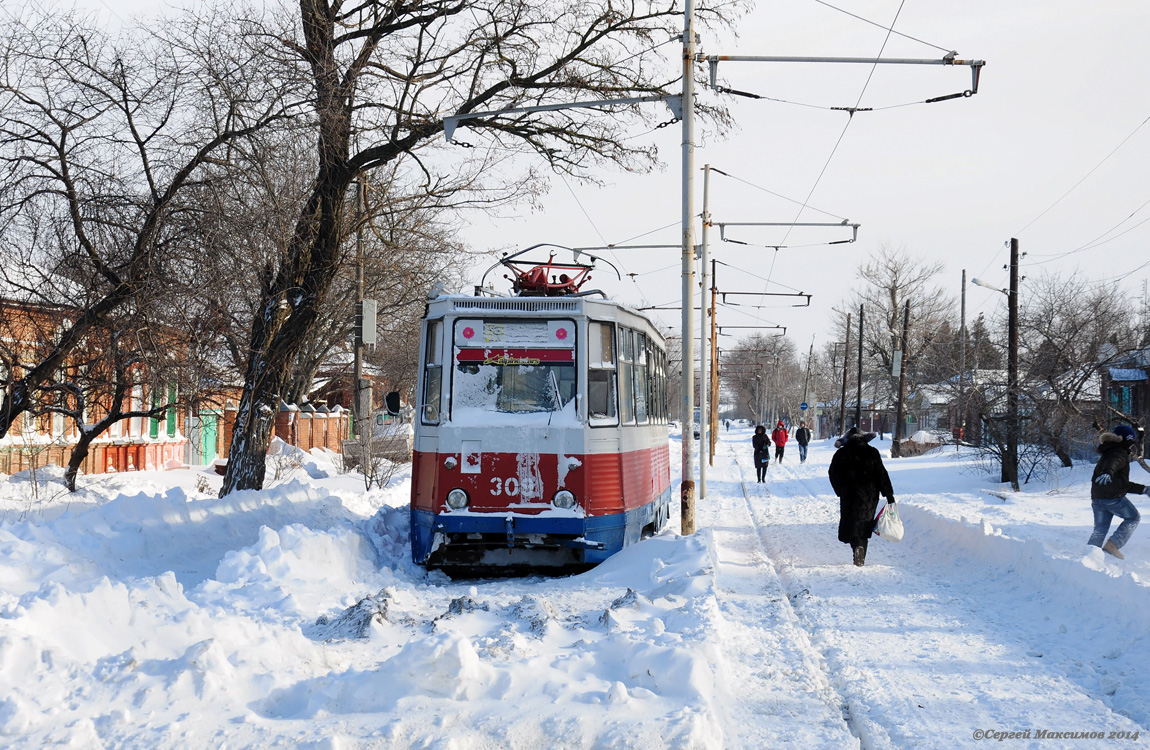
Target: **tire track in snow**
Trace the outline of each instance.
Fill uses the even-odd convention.
[[[786,606],[793,620],[802,631],[802,639],[822,674],[840,712],[844,723],[861,748],[871,747],[865,740],[865,735],[856,724],[849,700],[839,689],[833,674],[827,663],[826,655],[816,645],[802,618],[794,607],[794,601],[810,594],[806,589],[796,588],[793,583],[775,564],[767,549],[762,531],[755,519],[755,514],[751,502],[742,465],[737,459],[729,446],[725,446],[731,462],[736,468],[739,474],[747,518],[759,548],[766,559],[765,563],[777,578],[784,591]],[[795,472],[785,470],[793,477]],[[771,494],[768,489],[765,494],[770,498]],[[781,463],[776,462],[776,467],[781,467]]]
[[[870,546],[868,567],[855,569],[836,537],[837,501],[812,489],[811,470],[824,470],[829,453],[823,448],[820,462],[808,460],[809,470],[786,468],[773,474],[776,496],[771,503],[750,506],[755,532],[775,564],[775,568],[812,643],[829,667],[832,684],[846,699],[853,726],[864,748],[897,747],[951,747],[970,739],[973,729],[1024,729],[1028,726],[1056,730],[1137,731],[1142,728],[1106,707],[1097,696],[1042,659],[1042,653],[1030,647],[1024,631],[997,612],[989,625],[978,601],[987,588],[977,575],[951,577],[947,573],[961,562],[933,559],[928,545],[894,545],[877,541]],[[1081,747],[1071,739],[1065,744],[1043,741],[1042,747]]]
[[[781,580],[766,554],[750,516],[748,489],[735,462],[722,452],[717,456],[728,461],[718,466],[715,478],[707,482],[713,490],[699,508],[715,539],[717,597],[723,624],[719,633],[728,701],[726,737],[737,747],[848,748],[859,744],[844,719],[841,698],[828,680],[825,666],[789,601]]]

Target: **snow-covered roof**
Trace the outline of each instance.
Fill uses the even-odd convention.
[[[1113,367],[1108,369],[1111,380],[1124,382],[1133,381],[1144,381],[1148,379],[1146,371],[1141,369],[1127,368],[1115,368]]]

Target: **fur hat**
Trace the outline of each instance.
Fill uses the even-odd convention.
[[[868,444],[877,437],[877,434],[872,432],[863,433],[856,427],[851,427],[845,435],[837,439],[833,445],[837,448],[841,448],[849,442],[860,442],[864,444]]]

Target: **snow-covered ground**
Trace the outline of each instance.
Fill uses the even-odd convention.
[[[950,748],[991,742],[1026,748],[1144,747],[1150,734],[1150,528],[1136,532],[1121,562],[1085,546],[1091,524],[1087,466],[1064,470],[1014,496],[974,469],[972,457],[949,448],[915,458],[887,461],[906,527],[903,543],[872,539],[866,568],[850,565],[850,549],[836,541],[837,503],[826,480],[830,444],[818,441],[802,466],[792,446],[764,486],[753,482],[749,429],[724,431],[692,538],[675,535],[678,524],[580,576],[455,582],[412,565],[408,546],[406,474],[384,491],[365,492],[358,476],[341,474],[322,455],[283,470],[274,487],[217,499],[220,477],[192,469],[83,477],[83,492],[67,496],[55,471],[0,478],[0,747],[235,748]],[[1043,733],[1101,733],[1099,738],[1050,736]]]

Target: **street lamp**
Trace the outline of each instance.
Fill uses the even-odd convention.
[[[1000,288],[976,278],[971,279],[971,284],[994,290],[1005,295],[1008,301],[1008,366],[1007,403],[1007,427],[1006,444],[1002,458],[1001,482],[1010,482],[1013,491],[1019,491],[1018,474],[1018,408],[1019,404],[1018,383],[1018,291],[1019,245],[1018,240],[1012,238],[1010,242],[1010,288]]]
[[[1009,295],[1010,293],[1009,289],[1001,288],[977,278],[971,278],[971,283],[978,286],[1000,292],[1005,295]]]

